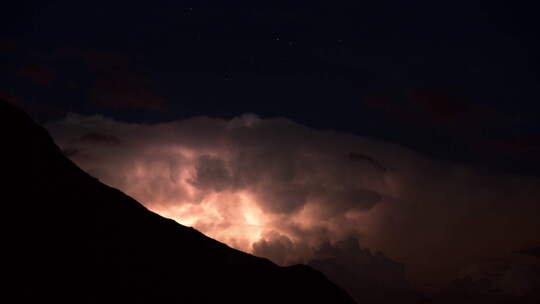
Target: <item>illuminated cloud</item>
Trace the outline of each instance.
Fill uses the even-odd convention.
[[[404,263],[408,272],[417,280],[432,281],[435,276],[449,280],[457,267],[481,259],[503,255],[517,248],[523,248],[537,241],[540,222],[537,200],[540,195],[540,181],[531,177],[492,175],[466,166],[439,161],[424,157],[404,147],[365,137],[311,129],[284,118],[262,119],[250,114],[228,120],[200,117],[159,124],[137,124],[121,122],[105,117],[70,114],[64,119],[46,125],[58,144],[74,162],[102,181],[126,192],[156,212],[190,226],[233,247],[267,257],[281,264],[319,260],[328,246],[344,247],[350,239],[358,240],[361,246],[381,251],[393,259]]]

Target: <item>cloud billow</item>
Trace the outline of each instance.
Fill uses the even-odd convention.
[[[75,163],[107,184],[119,188],[156,212],[190,226],[233,247],[267,257],[281,264],[318,260],[329,245],[339,247],[350,239],[358,240],[362,246],[378,250],[405,264],[408,270],[418,277],[451,276],[458,265],[527,246],[537,241],[536,231],[540,231],[537,200],[540,196],[540,181],[532,177],[495,175],[462,165],[435,160],[421,155],[402,146],[349,134],[311,129],[284,118],[262,119],[250,113],[230,120],[202,117],[156,124],[141,124],[127,123],[104,117],[69,114],[65,119],[45,124],[56,142]]]

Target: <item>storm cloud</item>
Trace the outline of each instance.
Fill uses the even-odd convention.
[[[539,240],[540,222],[539,213],[540,181],[533,177],[496,174],[460,164],[433,159],[402,146],[366,137],[309,128],[284,118],[262,119],[250,113],[230,120],[202,117],[156,124],[137,124],[118,121],[107,117],[70,114],[62,120],[45,124],[56,142],[76,164],[105,183],[120,189],[138,200],[151,210],[190,226],[233,247],[269,258],[281,264],[320,260],[330,246],[342,248],[344,243],[358,252],[362,250],[346,242],[351,239],[357,240],[361,246],[383,252],[392,259],[404,264],[409,277],[420,282],[451,279],[459,267],[485,259],[504,255],[514,250],[534,245]]]

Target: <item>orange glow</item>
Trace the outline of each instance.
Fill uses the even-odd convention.
[[[257,205],[254,198],[245,192],[240,192],[236,193],[214,193],[208,196],[198,204],[181,204],[164,207],[156,207],[151,210],[164,216],[175,220],[183,225],[191,226],[209,236],[227,244],[232,247],[247,252],[252,252],[252,245],[261,239],[268,223],[267,218],[269,218]],[[154,203],[149,205],[156,206]]]
[[[283,118],[261,119],[249,114],[229,120],[200,117],[157,124],[137,124],[121,122],[106,117],[69,114],[66,119],[47,125],[59,146],[66,151],[75,151],[70,158],[80,167],[104,183],[121,190],[155,212],[197,230],[234,248],[268,258],[279,264],[297,263],[314,258],[325,245],[340,246],[339,242],[354,238],[365,248],[382,251],[386,255],[415,269],[426,268],[411,275],[418,277],[424,272],[429,276],[452,277],[452,271],[462,263],[499,255],[537,241],[539,182],[537,178],[496,175],[461,164],[441,162],[397,145],[364,137],[308,128]],[[90,142],[88,134],[106,134],[114,143]],[[357,152],[368,157],[350,158],[351,152]],[[442,271],[441,263],[450,271]],[[377,163],[384,164],[384,171]]]

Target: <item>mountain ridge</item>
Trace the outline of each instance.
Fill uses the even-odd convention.
[[[7,227],[6,239],[10,264],[9,275],[19,302],[53,300],[60,302],[106,303],[130,302],[135,303],[215,303],[226,302],[249,303],[302,302],[325,303],[355,303],[345,292],[319,272],[305,265],[280,267],[267,260],[233,249],[198,232],[154,213],[120,191],[105,185],[79,168],[65,157],[44,128],[36,124],[22,111],[4,101],[0,101],[0,133],[4,141],[2,154],[5,164],[3,175],[9,181],[5,190],[8,199],[4,205]]]

